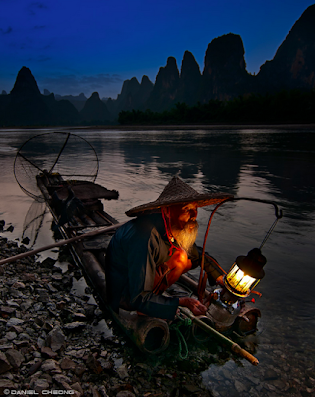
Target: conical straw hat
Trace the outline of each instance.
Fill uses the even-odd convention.
[[[131,217],[146,213],[155,212],[162,207],[179,204],[184,204],[192,202],[196,202],[198,207],[201,207],[219,203],[229,198],[233,199],[233,195],[225,193],[215,193],[213,194],[209,193],[201,194],[184,182],[178,177],[174,176],[166,186],[160,195],[157,200],[133,208],[126,212],[126,215]]]

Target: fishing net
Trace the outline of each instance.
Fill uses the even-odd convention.
[[[96,152],[89,142],[80,136],[71,133],[61,132],[51,132],[34,136],[24,143],[17,153],[14,163],[14,174],[17,181],[22,190],[28,195],[38,201],[43,201],[42,196],[37,186],[36,176],[43,173],[47,173],[51,174],[58,173],[66,180],[80,181],[81,180],[94,182],[98,173],[98,158]]]
[[[37,200],[33,202],[28,211],[24,221],[23,228],[22,241],[27,238],[29,241],[29,248],[32,248],[35,244],[37,240],[38,235],[44,221],[44,218],[48,210],[44,202],[38,202]]]

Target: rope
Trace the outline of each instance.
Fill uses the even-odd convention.
[[[230,198],[228,198],[223,201],[220,202],[213,210],[210,216],[205,234],[202,252],[200,268],[199,282],[198,285],[198,298],[201,302],[202,301],[205,289],[207,278],[207,274],[205,273],[204,275],[204,266],[205,248],[208,235],[212,219],[214,214],[221,205],[230,200]]]
[[[169,214],[169,208],[165,207],[162,207],[161,210],[165,228],[167,237],[170,244],[170,246],[168,254],[170,256],[172,256],[173,248],[177,250],[180,250],[180,248],[175,246],[173,243],[174,241],[174,239],[171,234],[171,230]],[[168,223],[167,221],[168,219]]]
[[[260,249],[262,249],[262,248],[270,236],[274,229],[279,219],[280,218],[276,218],[274,222],[267,233],[263,241],[260,246]]]
[[[189,353],[187,343],[182,333],[179,328],[183,325],[186,326],[191,326],[192,322],[190,318],[185,318],[185,319],[179,316],[176,317],[181,321],[181,322],[174,324],[174,323],[170,325],[170,329],[175,331],[178,339],[179,346],[179,350],[178,354],[181,360],[182,359],[183,360],[187,358]],[[184,348],[184,352],[182,355],[183,346]]]

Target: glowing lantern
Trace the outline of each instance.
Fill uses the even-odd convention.
[[[263,267],[267,262],[265,257],[261,253],[261,249],[255,248],[248,252],[247,256],[240,256],[236,258],[236,260],[229,271],[224,280],[225,286],[230,292],[237,296],[241,297],[245,297],[249,295],[251,291],[259,282],[263,278],[265,274]]]

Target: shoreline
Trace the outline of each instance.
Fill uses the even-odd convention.
[[[59,252],[68,265],[65,269],[55,266],[56,260],[50,258],[40,261],[34,255],[0,266],[1,319],[0,324],[0,394],[17,394],[24,389],[30,392],[26,394],[71,394],[77,397],[120,397],[155,396],[188,395],[211,397],[202,381],[201,373],[205,366],[195,359],[195,367],[191,374],[186,371],[191,362],[187,360],[181,363],[180,359],[169,362],[166,356],[164,359],[144,356],[111,320],[96,302],[90,301],[94,294],[89,285],[81,293],[74,285],[83,278],[82,271],[66,259],[66,251]],[[6,235],[7,229],[0,232],[0,259],[28,251],[27,247],[22,243],[10,240]]]
[[[199,124],[185,125],[187,124],[179,125],[132,125],[106,126],[102,126],[88,127],[86,128],[101,129],[109,129],[132,130],[130,131],[139,130],[177,130],[175,129],[184,130],[198,130],[202,129],[207,130],[227,130],[250,129],[296,129],[315,130],[315,124],[255,124],[203,124],[197,125]]]
[[[315,133],[315,124],[254,124],[249,124],[183,124],[151,125],[114,125],[68,126],[19,126],[1,127],[0,132],[4,130],[32,130],[36,129],[40,130],[45,129],[52,129],[79,130],[77,129],[86,130],[94,129],[103,130],[121,130],[128,131],[151,130],[239,130],[264,129],[268,130],[272,129],[281,130],[279,129],[294,130],[305,130],[309,131],[313,129]]]

